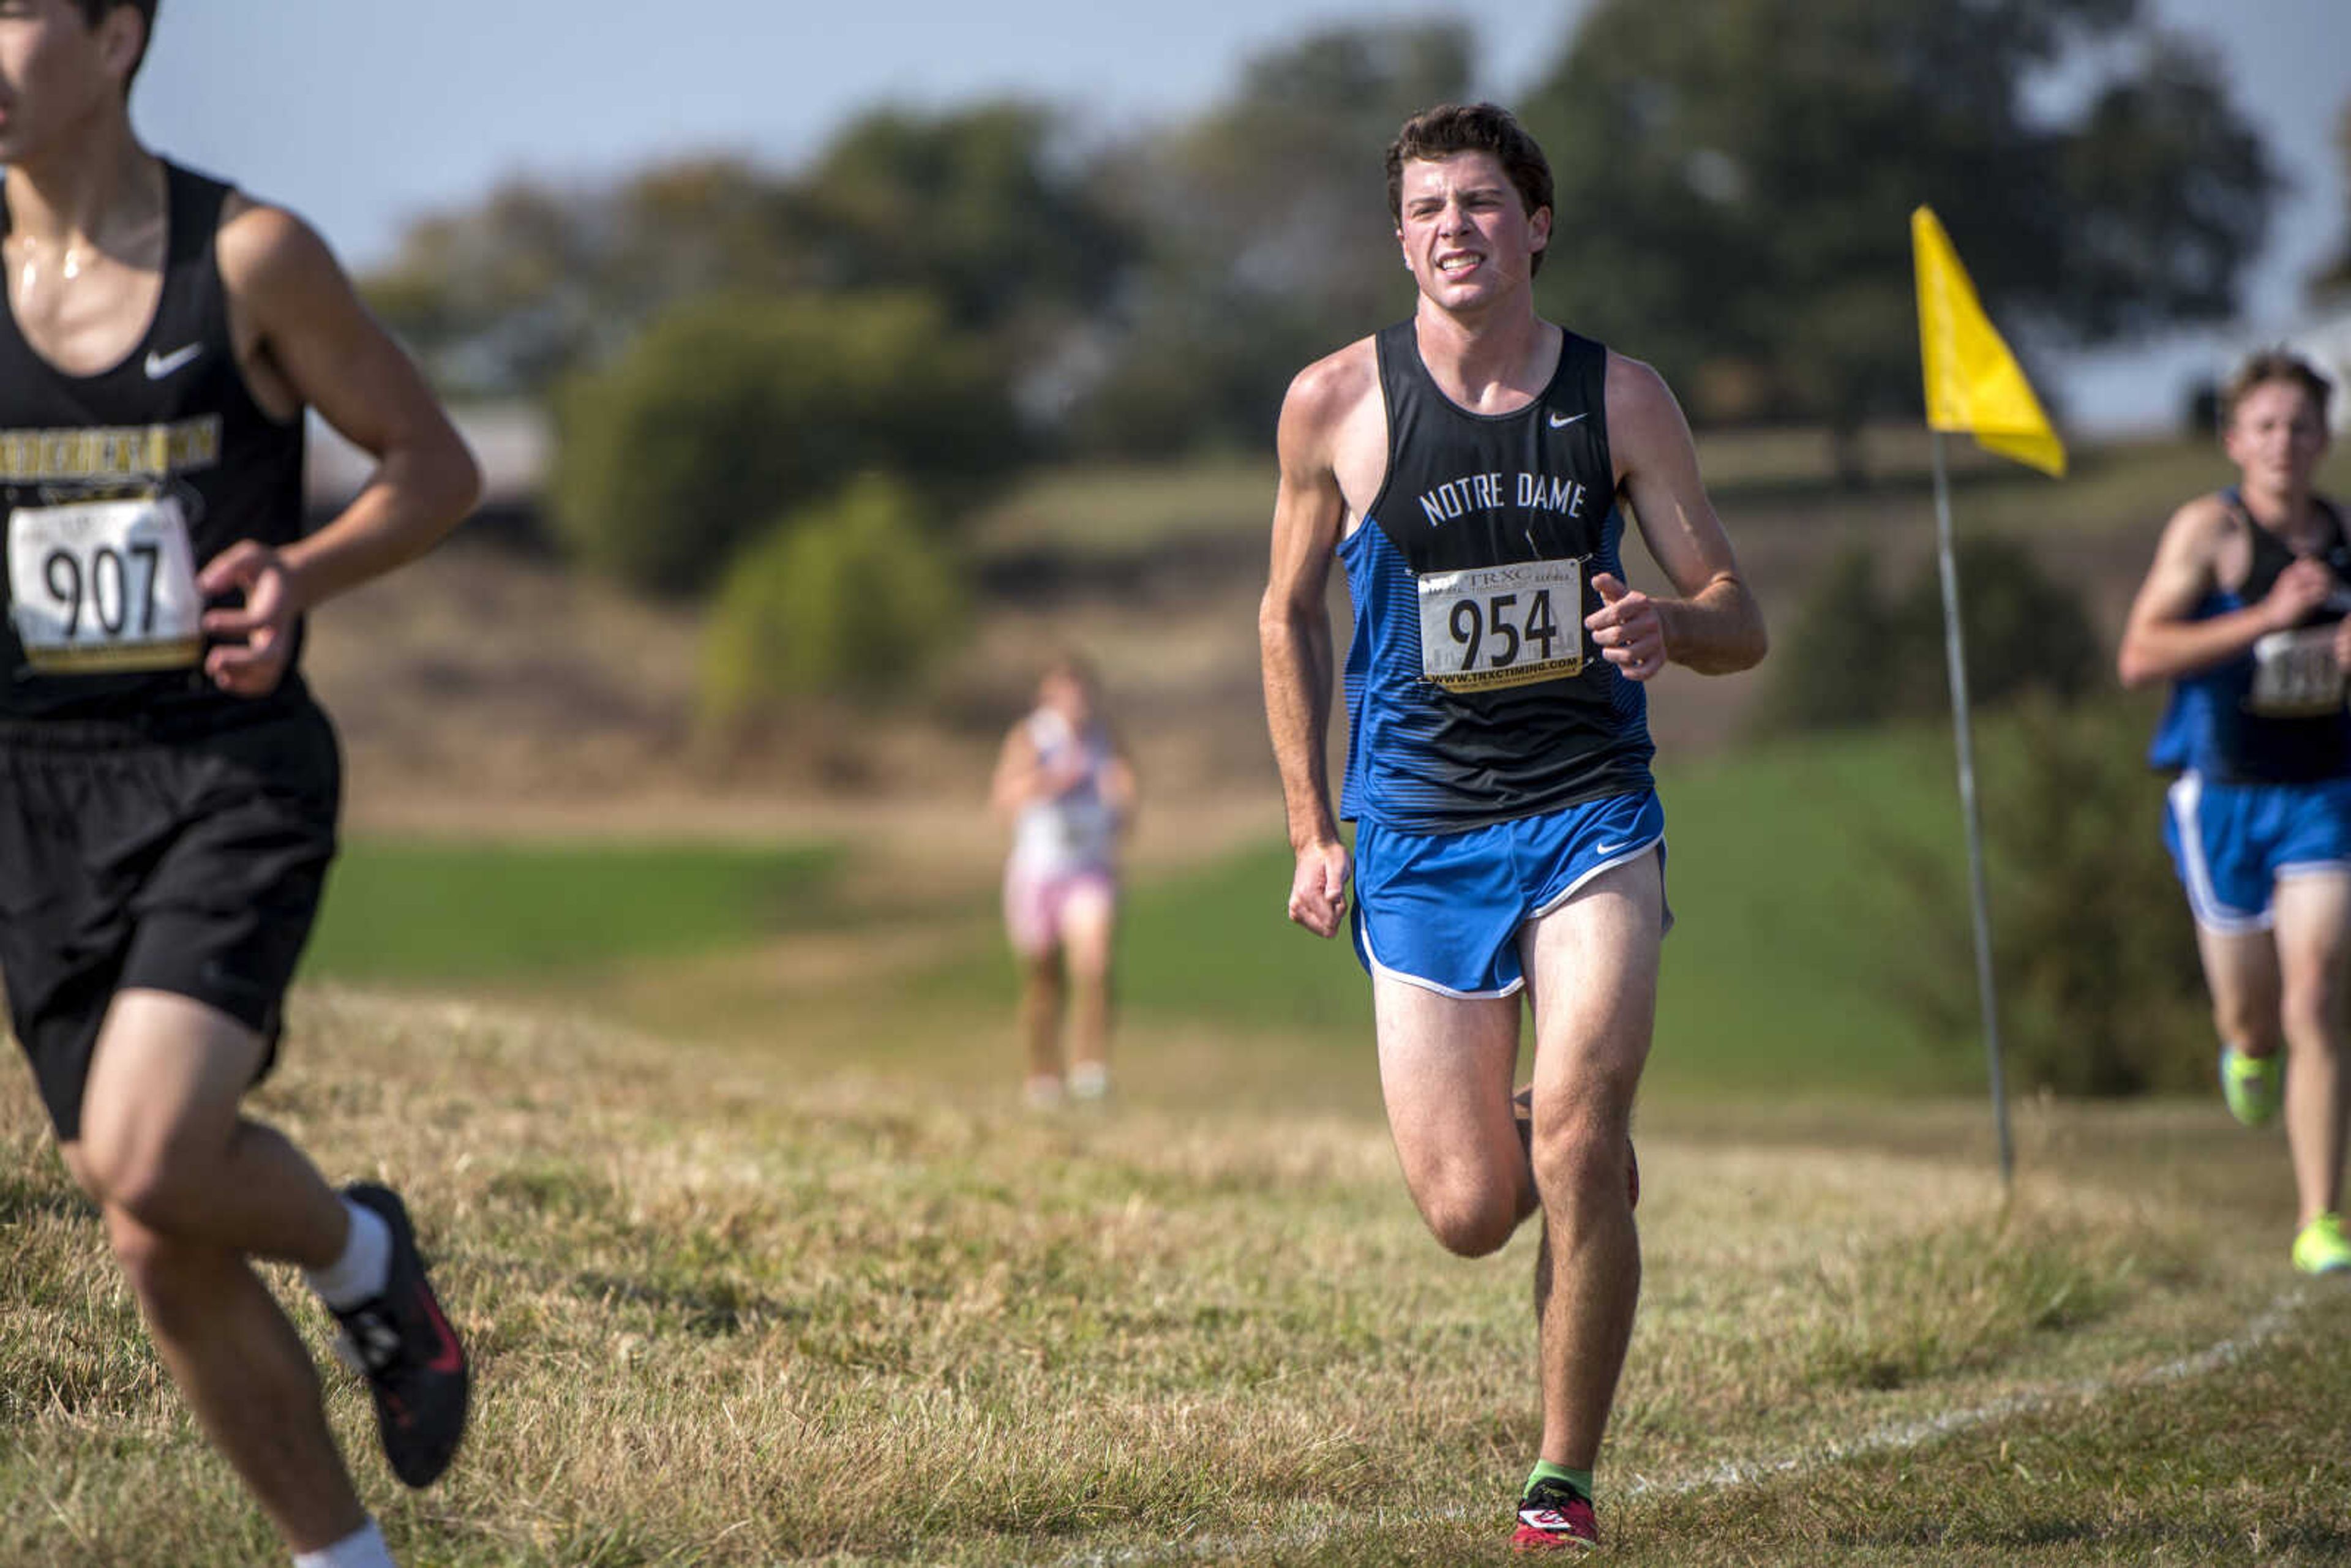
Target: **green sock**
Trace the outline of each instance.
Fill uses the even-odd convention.
[[[1593,1500],[1593,1472],[1588,1469],[1575,1469],[1539,1460],[1534,1466],[1522,1490],[1530,1490],[1541,1480],[1552,1479],[1565,1482],[1588,1502]]]

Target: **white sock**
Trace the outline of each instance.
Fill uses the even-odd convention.
[[[1091,1061],[1073,1063],[1068,1074],[1068,1087],[1071,1097],[1081,1100],[1100,1100],[1106,1095],[1108,1088],[1108,1071],[1105,1063]]]
[[[386,1222],[375,1211],[344,1198],[350,1221],[348,1237],[342,1253],[333,1264],[323,1270],[305,1272],[306,1281],[331,1310],[347,1311],[381,1295],[387,1285],[392,1255],[392,1235]],[[329,1560],[329,1568],[341,1568],[341,1559]]]
[[[354,1533],[317,1551],[297,1554],[293,1560],[296,1568],[398,1568],[375,1522],[371,1516]]]

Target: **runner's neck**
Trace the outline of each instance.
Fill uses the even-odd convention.
[[[43,251],[86,249],[108,254],[127,266],[160,265],[160,258],[128,253],[153,245],[166,205],[163,163],[137,141],[125,118],[118,115],[94,122],[89,135],[63,139],[54,155],[26,160],[8,168],[5,189],[12,246],[28,244]]]
[[[1422,362],[1445,395],[1467,410],[1486,414],[1514,413],[1540,397],[1557,369],[1564,340],[1563,329],[1536,316],[1527,295],[1497,303],[1501,308],[1471,320],[1436,307],[1424,297],[1416,319],[1416,337]]]

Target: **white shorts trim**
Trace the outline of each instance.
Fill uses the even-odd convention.
[[[1532,911],[1530,919],[1541,918],[1554,912],[1569,902],[1594,878],[1607,872],[1636,862],[1658,848],[1664,841],[1664,834],[1660,832],[1650,840],[1591,867],[1573,881],[1567,888],[1552,900]]]
[[[2351,876],[2351,859],[2285,863],[2276,868],[2273,876],[2275,880],[2302,877],[2333,876]]]
[[[1502,999],[1515,995],[1523,988],[1524,977],[1498,990],[1460,990],[1445,986],[1438,982],[1391,967],[1380,960],[1372,944],[1368,921],[1359,898],[1355,906],[1354,931],[1364,955],[1374,975],[1406,984],[1453,999],[1463,1000]]]
[[[2197,772],[2183,772],[2166,793],[2173,813],[2184,882],[2193,918],[2199,925],[2220,936],[2244,936],[2270,930],[2273,925],[2273,913],[2267,908],[2249,915],[2222,904],[2213,885],[2201,839],[2198,812],[2203,783]]]

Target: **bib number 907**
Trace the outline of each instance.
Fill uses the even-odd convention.
[[[1449,691],[1485,690],[1572,677],[1583,668],[1582,562],[1568,559],[1470,569],[1421,577],[1418,591],[1424,678]]]
[[[7,549],[11,613],[28,663],[35,671],[50,674],[168,670],[193,664],[201,654],[201,601],[195,585],[192,547],[179,502],[169,497],[16,509],[9,517]]]

